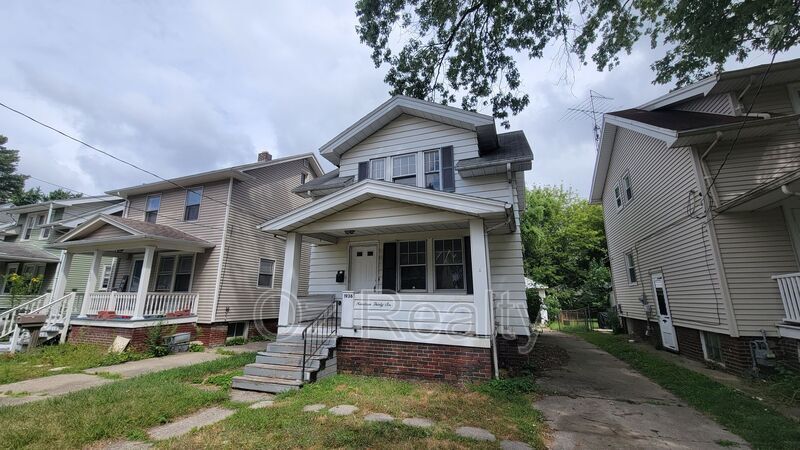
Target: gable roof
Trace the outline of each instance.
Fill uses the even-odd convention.
[[[304,153],[287,157],[236,166],[199,173],[145,184],[107,191],[108,194],[115,195],[125,198],[132,195],[137,195],[179,188],[177,186],[190,187],[221,180],[233,179],[244,180],[253,178],[247,172],[253,170],[303,159],[308,160],[317,177],[325,173],[316,157],[313,153]]]
[[[479,141],[491,142],[491,135],[496,133],[492,116],[487,115],[400,95],[391,98],[354,123],[324,145],[319,150],[321,155],[334,164],[338,165],[341,157],[345,152],[377,131],[402,114],[406,114],[447,124],[461,128],[479,132]],[[488,139],[482,136],[488,132]]]
[[[44,262],[59,262],[59,257],[49,252],[31,245],[24,243],[8,242],[0,241],[0,261]]]

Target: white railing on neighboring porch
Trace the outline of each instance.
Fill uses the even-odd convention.
[[[199,294],[187,292],[152,292],[146,294],[143,312],[144,318],[159,316],[165,316],[171,313],[187,313],[191,315],[196,315]],[[102,311],[112,312],[117,316],[135,316],[137,293],[133,292],[115,292],[94,292],[85,294],[83,302],[88,302],[85,311],[88,316],[96,315]]]
[[[786,274],[773,276],[772,279],[776,280],[778,284],[786,316],[784,320],[788,322],[800,323],[800,273],[793,273],[791,274]]]
[[[58,330],[60,334],[60,342],[65,343],[76,295],[72,293],[51,301],[51,294],[47,293],[0,314],[0,339],[11,336],[9,349],[12,353],[16,350],[23,330],[17,324],[17,319],[19,315],[27,314],[46,315],[45,324],[42,328],[43,331],[53,331]]]

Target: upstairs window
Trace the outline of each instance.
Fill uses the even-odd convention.
[[[370,160],[369,173],[369,178],[379,180],[385,180],[385,158],[376,159]]]
[[[622,179],[622,186],[624,193],[626,202],[631,201],[633,198],[630,176],[627,172]]]
[[[184,216],[184,221],[196,221],[199,216],[199,211],[203,190],[202,186],[197,188],[193,188],[186,191],[185,209]]]
[[[156,223],[158,214],[160,208],[161,194],[153,195],[147,197],[146,201],[145,214],[145,221],[149,223]]]
[[[401,290],[426,290],[426,241],[421,240],[419,241],[406,241],[398,243],[399,270],[400,286]]]
[[[270,259],[265,258],[261,258],[259,262],[259,268],[258,275],[257,286],[263,288],[272,288],[273,284],[275,261]]]
[[[44,215],[37,215],[39,216],[29,214],[26,219],[23,230],[22,237],[23,240],[29,240],[32,236],[33,229],[38,225],[44,222]]]
[[[425,188],[439,190],[441,189],[440,176],[441,167],[439,150],[432,151],[425,151],[424,156]]]
[[[622,197],[621,186],[618,184],[614,186],[614,189],[615,201],[617,209],[621,209],[623,205],[623,201]]]
[[[636,284],[638,280],[635,266],[635,262],[633,252],[629,252],[624,255],[625,259],[627,275],[629,284]]]
[[[406,155],[396,156],[392,158],[393,163],[392,174],[392,179],[395,183],[413,186],[417,186],[416,175],[416,154],[408,154]]]
[[[37,225],[40,229],[40,237],[41,239],[45,239],[49,238],[50,232],[50,228],[48,227],[42,227],[46,220],[46,215],[41,215],[37,217]]]
[[[300,175],[300,184],[302,185],[306,183],[308,174],[304,172],[303,171]]]

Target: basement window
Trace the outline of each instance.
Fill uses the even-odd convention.
[[[247,322],[234,322],[228,324],[227,331],[227,338],[235,338],[239,337],[244,338],[246,337],[247,329]]]
[[[700,334],[704,357],[708,361],[722,364],[722,354],[719,334],[703,331],[701,331]]]

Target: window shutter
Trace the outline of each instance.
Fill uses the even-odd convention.
[[[448,192],[455,192],[454,165],[453,146],[448,146],[441,149],[441,175],[442,179],[441,182],[442,190]]]
[[[358,180],[356,181],[361,181],[367,179],[369,175],[368,176],[369,168],[369,163],[370,162],[366,161],[364,162],[360,162],[358,165]]]
[[[394,242],[387,242],[383,244],[382,285],[383,292],[389,291],[393,294],[397,289],[397,281],[396,283],[397,273],[396,267],[397,259],[397,244]]]
[[[471,256],[470,237],[464,237],[464,252],[465,272],[466,290],[468,295],[472,295],[474,293],[473,284],[473,278],[471,260]]]

